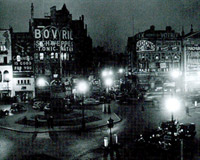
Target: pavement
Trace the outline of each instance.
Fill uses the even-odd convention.
[[[79,109],[75,109],[70,113],[68,113],[68,116],[63,120],[61,121],[69,121],[73,123],[71,123],[63,125],[55,126],[55,124],[53,128],[48,128],[46,124],[35,129],[35,125],[26,125],[18,123],[16,122],[20,121],[26,116],[28,120],[34,121],[32,122],[35,123],[33,118],[35,115],[39,115],[43,114],[43,112],[33,111],[34,112],[27,111],[23,113],[19,113],[7,116],[3,118],[0,118],[0,128],[2,129],[23,133],[33,133],[37,132],[38,133],[55,132],[76,131],[82,131],[82,115],[82,111]],[[107,126],[107,123],[108,119],[112,118],[114,123],[115,124],[121,121],[122,119],[115,113],[105,113],[100,110],[96,110],[92,109],[94,110],[85,110],[85,127],[84,131],[101,128],[102,127]],[[39,123],[44,123],[45,120],[39,119]]]

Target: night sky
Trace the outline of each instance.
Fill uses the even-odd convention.
[[[34,18],[43,18],[45,13],[50,11],[50,7],[55,5],[59,11],[65,3],[74,20],[79,18],[79,16],[84,15],[85,17],[85,24],[87,24],[88,30],[88,34],[92,37],[94,47],[98,45],[103,46],[107,49],[111,49],[117,52],[122,52],[125,50],[125,46],[127,42],[127,38],[139,32],[149,29],[150,25],[155,25],[155,28],[164,30],[167,25],[171,25],[177,32],[180,32],[183,25],[186,33],[188,33],[190,29],[190,25],[193,24],[194,32],[200,29],[200,14],[199,10],[200,6],[200,0],[0,0],[0,29],[8,29],[10,24],[16,32],[21,32],[28,31],[28,22],[30,18],[30,13],[31,3],[34,2]]]

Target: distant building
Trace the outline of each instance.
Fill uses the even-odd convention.
[[[200,75],[200,31],[198,31],[194,32],[192,27],[191,25],[191,30],[188,34],[184,35],[183,40],[184,61],[184,65],[185,81],[185,90],[188,91],[192,91],[196,90],[196,91],[200,89],[200,81],[199,83]]]
[[[7,97],[13,97],[14,93],[13,92],[13,87],[12,82],[13,84],[13,79],[12,62],[11,64],[12,60],[11,53],[12,48],[11,43],[11,34],[10,29],[0,29],[0,97],[1,99]]]

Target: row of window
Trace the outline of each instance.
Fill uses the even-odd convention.
[[[43,53],[35,53],[35,59],[44,60],[44,58],[45,54]],[[60,57],[61,55],[61,60],[69,60],[69,53],[61,53],[61,54]],[[59,53],[55,52],[57,53],[52,52],[50,55],[50,58],[53,59],[58,59],[59,57]]]
[[[30,83],[31,85],[30,80],[18,80],[17,83],[19,85],[30,85]]]

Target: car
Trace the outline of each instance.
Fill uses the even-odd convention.
[[[88,98],[84,99],[84,102],[82,102],[86,105],[96,105],[100,104],[100,101],[93,98]]]
[[[35,102],[34,103],[32,107],[33,109],[38,110],[43,110],[45,105],[47,104],[42,101],[37,101]]]
[[[182,123],[179,125],[178,134],[179,134],[181,138],[194,138],[194,137],[196,134],[196,127],[194,123],[184,123],[186,124]]]
[[[45,114],[50,113],[51,110],[50,103],[47,103],[44,107],[44,112]]]
[[[22,112],[28,110],[25,108],[26,107],[21,104],[17,103],[13,103],[11,106],[10,111],[12,113]]]
[[[4,117],[8,115],[9,115],[9,111],[7,110],[2,110],[1,108],[0,113],[0,117]]]

